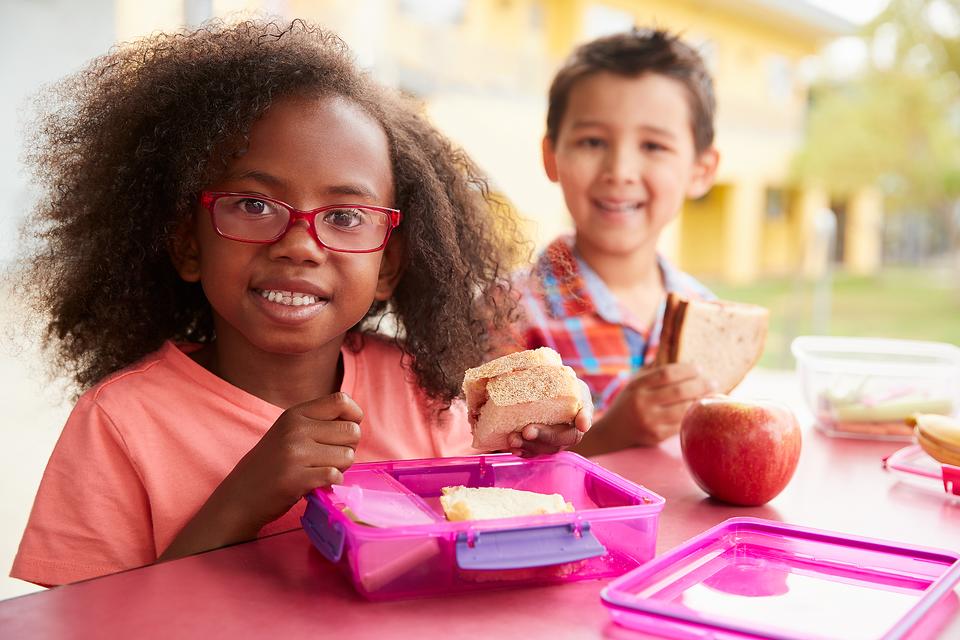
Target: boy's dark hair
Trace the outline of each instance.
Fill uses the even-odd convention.
[[[207,343],[215,339],[211,310],[199,284],[182,281],[167,252],[176,230],[194,214],[199,191],[224,168],[225,158],[242,151],[252,123],[276,100],[286,96],[340,95],[355,102],[382,125],[389,139],[397,206],[405,216],[397,232],[405,238],[404,273],[389,304],[375,303],[360,326],[370,328],[387,314],[394,314],[402,347],[422,388],[444,405],[459,394],[463,371],[480,363],[489,349],[487,330],[513,320],[509,275],[525,248],[513,212],[490,194],[486,178],[466,155],[428,124],[411,103],[374,83],[355,66],[346,45],[334,35],[297,20],[288,25],[252,21],[230,26],[212,22],[193,32],[162,34],[114,49],[56,87],[51,107],[38,122],[33,149],[27,157],[45,191],[24,232],[28,240],[27,268],[19,282],[20,293],[33,301],[35,310],[48,315],[47,344],[55,343],[56,365],[72,376],[80,390],[160,347],[166,339]]]
[[[547,118],[547,136],[555,145],[572,87],[580,81],[601,71],[627,77],[635,77],[650,73],[663,75],[681,83],[687,91],[691,115],[691,124],[696,152],[701,153],[713,144],[715,101],[712,80],[699,53],[676,36],[665,31],[634,28],[629,32],[602,37],[579,46],[556,74],[550,87]]]

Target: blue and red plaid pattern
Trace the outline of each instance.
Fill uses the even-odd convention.
[[[623,307],[600,278],[574,251],[572,237],[563,236],[551,243],[538,258],[531,270],[517,281],[525,316],[516,332],[526,348],[550,347],[560,353],[563,359],[591,389],[597,413],[603,412],[627,382],[645,363],[653,361],[656,356],[665,304],[662,300],[654,326],[641,326]],[[692,277],[675,268],[663,256],[657,256],[666,290],[694,299],[711,299],[716,298],[707,288]]]

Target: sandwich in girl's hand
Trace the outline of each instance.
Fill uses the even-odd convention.
[[[668,294],[656,360],[657,364],[684,362],[697,363],[708,378],[715,381],[720,392],[729,393],[745,376],[761,357],[766,339],[769,311],[758,305],[716,300],[689,300],[672,292]]]
[[[551,425],[572,423],[583,406],[583,385],[571,368],[563,365],[558,353],[546,347],[506,355],[466,371],[463,384],[473,436],[473,447],[482,450],[511,449],[510,436],[523,430],[526,425],[533,424]]]

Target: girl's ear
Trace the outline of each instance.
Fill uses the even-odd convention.
[[[553,142],[545,135],[542,140],[542,155],[544,168],[547,176],[552,182],[558,182],[558,175],[556,161],[555,151]]]
[[[375,300],[382,301],[389,300],[402,274],[406,245],[404,234],[395,233],[390,238],[383,252],[375,295]]]
[[[687,197],[692,198],[699,198],[705,195],[710,189],[713,186],[719,161],[719,153],[713,146],[700,153],[694,161],[693,171],[687,189]]]
[[[168,242],[168,252],[175,268],[182,279],[187,282],[200,282],[200,252],[196,237],[194,225],[194,218],[191,217],[179,224],[173,236]]]

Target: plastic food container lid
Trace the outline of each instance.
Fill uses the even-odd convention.
[[[898,450],[883,459],[883,467],[917,484],[936,490],[942,489],[947,493],[960,498],[960,467],[941,463],[930,456],[918,445],[911,445]]]
[[[731,518],[610,583],[600,595],[616,623],[662,636],[686,638],[768,638],[785,640],[842,639],[902,639],[922,620],[924,626],[956,614],[957,600],[951,589],[960,579],[960,555],[952,552],[802,527],[754,518]]]
[[[799,336],[792,341],[791,350],[797,360],[809,366],[826,368],[839,373],[906,376],[915,374],[928,375],[943,370],[955,372],[960,365],[960,349],[953,344],[923,341],[853,337],[821,336]]]

